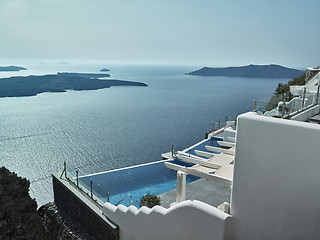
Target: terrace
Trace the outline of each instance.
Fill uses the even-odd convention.
[[[120,204],[127,206],[133,205],[138,207],[139,200],[146,194],[149,193],[160,196],[162,202],[162,206],[169,207],[172,203],[181,201],[186,199],[185,195],[181,198],[177,200],[178,195],[176,191],[177,183],[187,184],[187,199],[199,200],[215,206],[230,200],[230,184],[223,184],[201,179],[202,175],[197,174],[198,170],[195,168],[195,174],[187,174],[184,179],[184,183],[177,181],[177,174],[175,167],[179,167],[188,169],[193,168],[200,164],[189,160],[192,159],[208,162],[208,158],[196,156],[197,154],[205,152],[207,147],[212,147],[217,148],[223,139],[210,136],[210,137],[191,147],[182,151],[173,151],[163,156],[170,156],[169,159],[107,171],[85,175],[74,168],[66,166],[65,174],[68,178],[76,186],[101,205],[106,202],[109,202],[116,206]],[[217,192],[215,196],[208,198],[206,192]],[[207,191],[198,191],[201,186]],[[215,152],[210,154],[216,155],[219,153]],[[175,166],[171,168],[167,166]]]
[[[317,89],[311,97],[306,94],[308,87],[302,87],[303,95],[297,97],[291,102],[279,101],[275,109],[268,111],[259,111],[242,114],[237,118],[237,122],[227,121],[224,127],[207,134],[208,138],[183,151],[178,151],[173,148],[171,152],[163,154],[164,160],[116,170],[87,175],[82,175],[74,171],[68,172],[65,167],[64,175],[74,192],[79,195],[78,190],[82,189],[84,201],[94,202],[99,216],[103,215],[110,220],[109,228],[115,229],[112,224],[116,223],[120,228],[121,239],[197,239],[232,239],[314,239],[319,235],[318,220],[320,211],[318,201],[320,197],[318,189],[320,185],[318,173],[320,167],[318,142],[320,131],[319,124],[319,81],[313,84]],[[152,208],[135,206],[137,199],[148,191],[152,191],[163,199],[163,207],[157,206]],[[303,104],[297,109],[287,112],[288,107],[299,101]],[[305,136],[309,143],[301,145],[297,138]],[[272,113],[277,113],[274,118],[266,117]],[[225,202],[230,202],[230,195],[232,204],[230,208]],[[288,118],[292,120],[279,119],[279,117]]]
[[[313,144],[300,145],[297,136],[305,136],[310,143],[316,143],[320,133],[318,124],[267,117],[254,113],[246,113],[238,117],[237,125],[236,148],[234,158],[234,173],[232,177],[232,188],[228,187],[232,192],[232,203],[229,214],[216,208],[217,204],[209,205],[202,201],[194,200],[183,200],[180,194],[182,188],[178,186],[176,197],[180,196],[179,201],[173,197],[174,205],[171,201],[166,207],[156,206],[150,209],[146,207],[137,208],[129,202],[130,206],[120,205],[116,206],[110,202],[104,202],[95,196],[96,192],[93,182],[89,184],[93,190],[81,195],[78,190],[81,183],[81,177],[75,178],[68,177],[69,181],[59,180],[84,202],[89,206],[94,202],[93,207],[98,206],[95,211],[101,218],[106,216],[105,221],[111,221],[109,229],[117,229],[112,224],[116,223],[122,239],[211,239],[213,235],[215,239],[315,239],[318,234],[319,193],[316,189],[320,184],[318,176],[319,164],[319,149]],[[218,193],[205,187],[202,183],[214,182],[206,179],[198,179],[187,184],[186,199],[188,195],[188,188],[193,192],[203,192],[206,198],[214,198]],[[194,166],[203,164],[198,163],[191,166],[179,164],[170,160],[165,160],[136,167],[143,172],[145,167],[160,165],[164,163],[170,163],[179,165],[178,178],[183,179],[181,172]],[[209,162],[210,158],[200,160],[197,156],[192,154],[202,150],[193,149],[179,152],[177,151],[172,154],[183,156],[188,160]],[[212,173],[201,172],[205,177],[220,178],[216,176]],[[118,174],[122,171],[133,170],[134,166],[120,171],[116,170],[108,173]],[[225,139],[232,139],[225,128]],[[206,146],[205,141],[198,144],[199,148]],[[301,113],[309,114],[307,110]],[[216,139],[218,143],[226,144]],[[104,173],[96,175],[102,177]],[[282,229],[275,227],[282,225]],[[300,166],[303,159],[303,168]],[[94,175],[84,177],[90,178]],[[116,182],[122,180],[117,178]],[[304,208],[305,204],[309,208]]]
[[[301,121],[309,121],[310,118],[317,114],[317,111],[310,111],[313,107],[317,106],[319,102],[320,80],[320,73],[317,73],[314,77],[309,80],[305,85],[294,86],[290,86],[290,90],[286,92],[279,94],[273,96],[268,98],[254,100],[254,104],[253,111],[261,115],[273,117],[284,118]],[[299,117],[302,112],[305,118]],[[307,111],[310,114],[306,114]]]

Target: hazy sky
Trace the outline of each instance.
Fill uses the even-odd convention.
[[[61,61],[76,60],[92,60],[156,62],[199,64],[210,66],[220,66],[276,63],[291,67],[303,67],[320,65],[320,0],[156,0],[0,0],[0,56],[1,62],[8,59],[38,59],[42,62],[52,58]]]

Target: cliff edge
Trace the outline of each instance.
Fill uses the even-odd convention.
[[[74,240],[79,239],[88,240],[95,239],[87,234],[84,230],[59,211],[54,202],[41,206],[37,212],[37,204],[35,200],[30,198],[29,193],[29,188],[30,184],[27,179],[19,177],[14,173],[11,172],[4,167],[0,167],[0,239],[24,239],[51,240]]]
[[[35,199],[31,199],[28,192],[30,183],[24,178],[19,177],[2,166],[0,169],[0,233],[1,239],[47,239],[45,229],[42,220],[37,213],[37,204]]]

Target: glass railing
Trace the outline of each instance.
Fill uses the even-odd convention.
[[[304,90],[300,96],[294,96],[289,92],[272,96],[267,98],[260,99],[254,100],[254,104],[253,111],[259,114],[267,116],[286,118],[289,118],[295,114],[300,112],[319,103],[319,93],[315,92],[309,92]]]
[[[211,125],[210,132],[214,132],[222,128],[230,126],[234,128],[236,124],[235,123],[237,116],[235,115],[230,115],[223,118],[221,118],[211,122]]]
[[[65,162],[64,165],[64,169],[61,175],[61,177],[66,178],[69,182],[73,184],[73,186],[77,188],[85,195],[94,201],[98,206],[102,206],[104,202],[102,201],[103,197],[100,196],[99,191],[100,190],[98,185],[88,177],[85,182],[82,177],[88,175],[84,171]],[[108,195],[108,193],[105,194]]]

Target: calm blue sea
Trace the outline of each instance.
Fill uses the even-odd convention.
[[[93,173],[152,161],[161,160],[161,154],[170,151],[172,143],[180,149],[188,147],[203,139],[205,134],[210,128],[211,121],[230,115],[235,115],[252,110],[253,99],[271,96],[278,83],[288,79],[251,79],[241,78],[188,76],[183,74],[199,68],[199,66],[115,65],[100,65],[92,64],[43,64],[25,65],[29,70],[24,72],[16,73],[0,73],[0,77],[5,77],[11,75],[22,75],[64,72],[98,72],[102,68],[108,67],[112,78],[145,82],[149,87],[114,87],[107,89],[91,91],[69,91],[65,93],[45,93],[32,97],[6,98],[0,99],[0,120],[1,124],[0,135],[0,163],[21,176],[28,178],[31,182],[30,195],[36,199],[39,205],[53,200],[51,173],[62,172],[64,160],[72,168],[77,168],[83,173]]]

